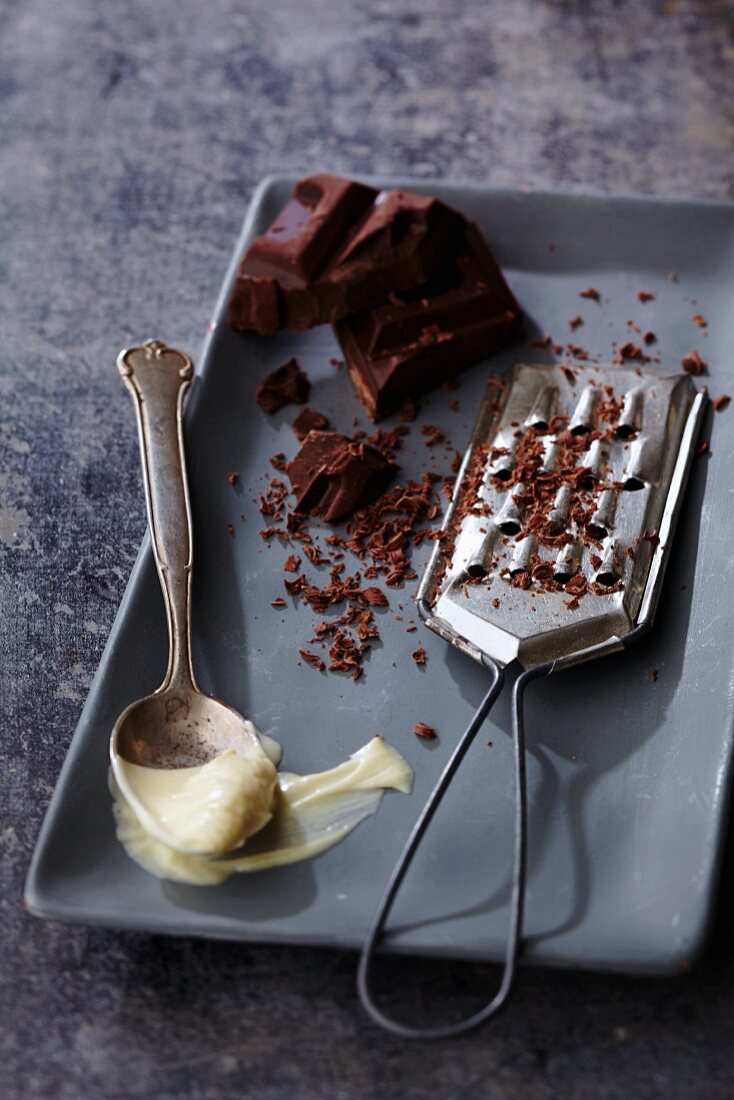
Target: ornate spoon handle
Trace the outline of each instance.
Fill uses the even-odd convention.
[[[159,692],[172,686],[197,688],[192,667],[190,645],[190,601],[193,547],[191,510],[186,476],[182,428],[183,398],[193,376],[193,364],[186,355],[154,339],[141,345],[125,349],[118,355],[117,364],[124,383],[132,397],[137,419],[149,524],[153,551],[163,593],[169,632],[169,660],[166,675]]]

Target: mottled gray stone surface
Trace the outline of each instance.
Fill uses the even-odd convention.
[[[0,1089],[5,1097],[314,1098],[510,1098],[720,1100],[734,1091],[734,911],[726,896],[709,958],[688,978],[661,981],[528,971],[508,1012],[493,1027],[452,1046],[405,1047],[367,1024],[355,1002],[352,957],[326,952],[245,947],[66,928],[34,921],[21,910],[22,885],[34,841],[144,528],[133,423],[112,362],[122,342],[155,332],[190,350],[198,346],[252,187],[266,172],[312,168],[476,179],[502,185],[553,186],[729,198],[734,182],[733,8],[726,0],[633,3],[524,0],[341,0],[4,0],[1,43],[3,352],[0,367],[0,581],[3,793]],[[394,979],[417,981],[417,998],[449,1012],[491,975],[483,969],[394,962]]]

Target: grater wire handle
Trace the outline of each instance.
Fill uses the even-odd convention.
[[[509,926],[503,971],[498,992],[483,1008],[470,1016],[453,1024],[423,1028],[410,1026],[390,1018],[375,1004],[370,987],[370,966],[396,896],[415,854],[452,779],[503,687],[504,671],[496,662],[485,656],[484,662],[493,675],[490,686],[430,795],[397,862],[366,937],[358,965],[357,988],[361,1003],[372,1020],[388,1032],[401,1038],[418,1039],[442,1039],[453,1038],[472,1030],[487,1021],[503,1007],[512,989],[521,938],[525,897],[527,834],[526,762],[525,753],[524,692],[528,682],[553,670],[554,663],[550,662],[522,672],[517,678],[512,693],[515,805],[514,849]]]

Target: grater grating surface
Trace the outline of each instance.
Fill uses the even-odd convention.
[[[444,523],[445,537],[437,544],[418,591],[419,606],[428,626],[477,659],[487,654],[504,666],[517,658],[526,669],[549,660],[566,664],[616,649],[636,627],[652,618],[705,399],[687,375],[664,375],[640,368],[586,366],[572,370],[558,366],[516,365],[508,385],[482,407]]]

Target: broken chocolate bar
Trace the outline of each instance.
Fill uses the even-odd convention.
[[[298,180],[293,195],[266,232],[252,240],[241,263],[227,311],[231,327],[271,335],[280,328],[307,329],[371,307],[394,291],[405,290],[425,282],[432,276],[442,252],[456,242],[465,223],[462,216],[433,197],[400,190],[382,191],[332,175],[320,174]]]
[[[368,503],[381,494],[398,469],[375,447],[361,440],[352,440],[336,432],[312,430],[308,433],[295,457],[287,464],[286,471],[296,497],[295,512],[322,516],[327,522],[333,522]]]
[[[273,413],[285,405],[291,403],[305,404],[310,391],[310,382],[295,359],[291,359],[271,373],[258,385],[256,392],[256,401],[267,413]]]
[[[389,300],[335,324],[335,331],[345,357],[356,392],[371,418],[376,421],[400,408],[407,397],[413,399],[516,339],[522,330],[522,313],[482,235],[474,224],[467,225],[460,245],[454,255],[445,259],[440,273],[422,287],[389,295]]]

